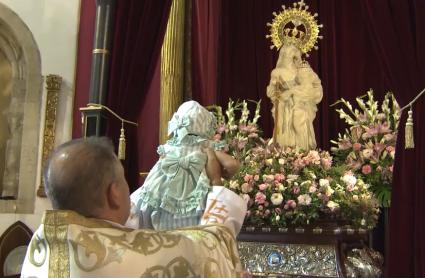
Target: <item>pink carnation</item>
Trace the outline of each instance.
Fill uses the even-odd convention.
[[[372,169],[370,165],[368,164],[367,164],[363,166],[362,169],[362,173],[366,175],[371,173]]]
[[[255,202],[258,204],[264,204],[265,200],[266,200],[266,195],[265,195],[262,193],[261,192],[257,192],[257,193],[255,197]]]
[[[354,143],[353,146],[352,145],[354,151],[358,151],[361,150],[362,145],[359,143]]]

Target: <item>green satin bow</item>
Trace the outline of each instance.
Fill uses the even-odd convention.
[[[178,175],[184,175],[185,171],[189,174],[194,181],[192,181],[196,184],[195,176],[199,177],[199,173],[200,174],[204,168],[207,160],[206,154],[200,152],[196,152],[183,157],[179,157],[176,153],[171,153],[167,154],[167,156],[162,159],[161,169],[168,179],[174,179]]]
[[[170,135],[173,133],[176,138],[180,141],[189,133],[186,127],[190,125],[190,118],[186,116],[180,116],[175,113],[174,114],[172,118],[168,123],[168,135]]]

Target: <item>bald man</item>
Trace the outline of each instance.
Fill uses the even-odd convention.
[[[58,147],[50,157],[44,174],[46,193],[52,203],[53,210],[45,212],[40,226],[34,234],[27,252],[22,271],[21,277],[240,277],[241,267],[237,251],[234,232],[224,225],[207,223],[233,218],[228,216],[217,218],[213,211],[215,207],[210,207],[209,215],[204,218],[204,225],[171,231],[136,230],[123,226],[129,216],[130,206],[129,191],[121,163],[115,155],[111,142],[107,138],[89,137],[91,138],[73,140]],[[221,175],[212,157],[209,163],[210,175]],[[221,201],[220,209],[228,203],[226,198]],[[217,204],[217,193],[213,202]]]

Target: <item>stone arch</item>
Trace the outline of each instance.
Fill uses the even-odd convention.
[[[42,92],[41,58],[39,49],[31,31],[18,15],[5,5],[0,2],[0,50],[10,63],[12,72],[11,83],[10,102],[4,115],[7,119],[10,138],[6,141],[4,173],[0,173],[2,180],[0,196],[14,199],[2,204],[0,210],[10,212],[32,212],[34,207],[35,190],[37,183],[37,171],[39,143],[39,138]]]

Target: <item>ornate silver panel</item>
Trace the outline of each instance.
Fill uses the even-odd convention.
[[[243,267],[252,274],[260,276],[279,275],[286,275],[332,277],[338,277],[336,255],[335,247],[331,245],[284,244],[269,243],[255,242],[239,242],[238,244],[239,251]]]

